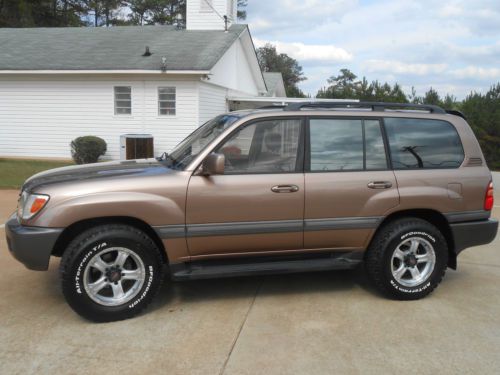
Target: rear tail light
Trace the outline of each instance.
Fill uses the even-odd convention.
[[[484,209],[488,211],[492,210],[494,204],[493,185],[493,184],[490,180],[490,182],[488,185],[485,196],[484,205]]]

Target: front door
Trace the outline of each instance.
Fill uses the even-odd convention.
[[[328,249],[361,250],[366,246],[369,238],[386,212],[399,204],[399,195],[394,172],[388,168],[388,160],[380,120],[375,118],[358,119],[346,118],[310,118],[307,144],[305,182],[306,188],[304,234],[304,247],[310,249]]]
[[[301,118],[278,118],[255,121],[242,126],[213,151],[225,155],[226,162],[224,175],[204,176],[193,175],[189,181],[186,212],[187,241],[190,254],[194,256],[207,255],[253,253],[299,249],[303,247],[304,184],[303,163],[303,140],[304,126]]]

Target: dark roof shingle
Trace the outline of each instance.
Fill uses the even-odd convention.
[[[9,28],[0,29],[0,70],[159,70],[161,66],[161,57],[166,56],[167,70],[210,70],[246,28],[246,25],[234,24],[227,32],[216,30],[178,30],[172,26],[128,26],[105,28],[25,28],[21,29]],[[147,45],[152,55],[148,57],[143,57]]]

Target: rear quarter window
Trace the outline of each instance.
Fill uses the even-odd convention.
[[[464,160],[464,153],[461,141],[455,128],[448,122],[440,120],[402,118],[385,118],[384,121],[389,144],[391,158],[394,169],[433,169],[458,168]]]

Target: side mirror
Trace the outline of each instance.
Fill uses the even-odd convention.
[[[213,153],[213,154],[208,155],[205,159],[202,164],[202,174],[206,176],[211,175],[219,175],[224,174],[225,164],[225,156],[222,154]]]

